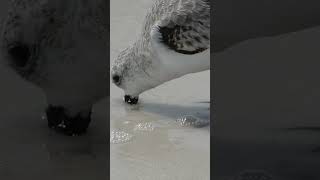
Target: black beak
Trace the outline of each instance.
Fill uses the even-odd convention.
[[[139,99],[139,97],[134,97],[129,95],[125,95],[124,97],[124,101],[129,104],[132,105],[137,104]]]
[[[72,136],[76,135],[80,135],[85,134],[90,123],[91,119],[90,114],[91,116],[91,111],[87,114],[83,116],[81,113],[73,117],[68,116],[64,107],[59,106],[55,106],[49,105],[46,111],[46,113],[48,122],[48,126],[53,129],[66,135]]]

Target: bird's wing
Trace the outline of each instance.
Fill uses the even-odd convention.
[[[181,54],[190,55],[196,54],[204,51],[210,48],[210,5],[209,1],[200,0],[194,1],[179,0],[169,12],[164,13],[163,17],[158,21],[157,20],[151,29],[151,42],[161,44],[171,50]]]

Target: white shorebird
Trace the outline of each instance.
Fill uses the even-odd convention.
[[[186,74],[209,69],[209,51],[210,47],[209,42],[210,35],[209,10],[210,1],[200,0],[157,0],[155,4],[148,14],[145,23],[141,36],[132,46],[126,49],[120,54],[115,63],[112,70],[112,76],[114,83],[125,91],[125,100],[130,103],[137,103],[139,94],[147,90],[170,80]],[[298,31],[318,26],[320,25],[319,15],[320,9],[320,1],[284,0],[222,0],[212,6],[218,9],[214,10],[214,47],[213,51],[215,54],[220,53],[238,43],[251,39],[279,35]],[[182,36],[186,34],[194,34],[189,36]],[[206,37],[201,39],[198,37]]]
[[[12,0],[10,10],[7,18],[4,23],[4,27],[1,36],[1,46],[2,54],[5,60],[4,64],[13,69],[24,78],[43,89],[47,97],[48,107],[46,112],[49,126],[69,135],[84,133],[89,125],[92,105],[98,100],[107,94],[109,90],[107,85],[108,77],[107,67],[109,62],[108,47],[108,40],[109,32],[107,23],[109,19],[107,1],[103,0],[92,0],[94,1],[83,0]]]
[[[210,0],[157,0],[147,14],[140,38],[131,46],[120,53],[113,66],[111,74],[113,82],[119,87],[123,89],[125,93],[125,101],[130,104],[137,104],[139,94],[147,90],[155,87],[165,82],[182,76],[186,74],[198,72],[210,69]]]

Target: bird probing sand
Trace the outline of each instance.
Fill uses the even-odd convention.
[[[124,98],[127,103],[132,104],[136,104],[140,93],[155,87],[163,83],[190,73],[194,73],[210,69],[210,0],[157,0],[147,14],[140,38],[132,45],[120,53],[113,66],[111,74],[113,82],[119,87],[123,89],[125,93]]]

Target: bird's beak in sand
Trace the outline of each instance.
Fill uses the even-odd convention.
[[[139,99],[139,97],[137,96],[125,95],[124,97],[124,101],[129,104],[132,105],[137,104]]]
[[[56,130],[56,131],[61,132],[66,135],[73,136],[78,136],[86,133],[86,132],[91,120],[91,109],[86,112],[82,112],[77,114],[73,116],[71,116],[67,113],[67,109],[61,106],[55,106],[49,105],[46,111],[47,118],[49,127]]]

